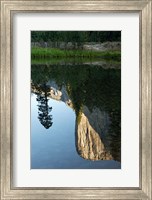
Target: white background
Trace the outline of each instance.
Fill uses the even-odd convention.
[[[13,176],[14,186],[19,187],[139,187],[139,15],[136,13],[88,13],[73,13],[27,14],[19,14],[19,13],[14,16],[13,23],[13,50],[14,54],[13,59],[13,90],[14,112],[14,125],[13,132],[14,141]],[[122,141],[121,145],[122,159],[122,168],[113,170],[109,169],[73,170],[43,170],[30,170],[30,79],[31,67],[30,58],[31,54],[30,45],[30,32],[33,30],[89,30],[121,30],[122,42],[121,83],[121,98],[122,104],[121,125]]]

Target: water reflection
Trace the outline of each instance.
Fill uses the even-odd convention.
[[[48,114],[51,112],[52,109],[53,108],[48,106],[48,101],[49,101],[48,97],[50,93],[50,90],[48,86],[44,83],[45,84],[36,85],[32,85],[32,88],[35,93],[36,95],[37,93],[37,97],[36,99],[38,103],[38,118],[41,124],[47,129],[49,129],[52,125],[53,124],[52,119],[52,115]]]
[[[65,103],[69,108],[73,109],[76,115],[75,128],[75,138],[76,150],[81,157],[88,160],[114,160],[121,161],[121,95],[121,72],[120,67],[111,68],[111,63],[106,65],[104,63],[104,69],[101,65],[85,64],[64,64],[57,65],[49,64],[32,64],[32,92],[37,95],[38,109],[38,117],[41,124],[48,130],[53,124],[53,116],[50,114],[53,108],[47,104],[50,98],[59,102],[61,101]]]
[[[110,123],[110,120],[107,112],[103,111],[102,111],[98,108],[94,108],[90,113],[89,109],[85,106],[83,106],[83,110],[81,115],[81,119],[78,124],[77,122],[76,125],[76,142],[77,150],[79,154],[82,157],[86,159],[93,160],[109,160],[113,159],[112,154],[108,150],[106,147],[106,143],[105,136],[108,132],[109,127]]]

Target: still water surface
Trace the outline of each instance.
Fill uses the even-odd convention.
[[[121,168],[121,158],[120,109],[121,105],[120,100],[120,87],[120,76],[121,78],[120,68],[116,69],[104,65],[104,68],[101,66],[81,64],[65,65],[49,65],[42,63],[40,64],[32,64],[31,82],[31,137],[31,168],[34,169],[117,169]]]

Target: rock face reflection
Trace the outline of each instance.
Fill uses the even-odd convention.
[[[109,71],[98,66],[97,67],[91,66],[86,66],[83,68],[79,67],[79,72],[83,71],[77,75],[73,74],[75,73],[76,66],[72,67],[61,67],[57,66],[57,71],[53,65],[53,67],[49,66],[45,67],[44,66],[37,68],[33,67],[32,92],[38,95],[41,90],[41,98],[44,99],[45,113],[50,112],[52,108],[49,108],[47,104],[47,98],[51,98],[57,101],[62,101],[68,106],[75,111],[76,115],[75,130],[75,142],[77,151],[80,156],[85,159],[94,161],[101,160],[114,160],[121,161],[121,147],[120,108],[120,67],[115,70],[110,67]],[[40,75],[43,68],[47,69],[43,82],[38,79]],[[51,127],[52,123],[53,116],[50,116],[49,121],[46,115],[45,116],[46,122],[50,121],[49,122],[49,126],[46,128]],[[71,69],[71,78],[68,74]],[[46,89],[47,87],[47,91],[44,91],[44,84]],[[38,78],[36,80],[36,74]]]
[[[108,131],[109,123],[109,118],[107,113],[103,111],[102,113],[98,108],[93,109],[92,113],[89,110],[85,105],[83,108],[83,113],[81,114],[81,118],[79,122],[76,123],[76,145],[79,155],[85,159],[94,160],[109,160],[113,159],[112,155],[110,153],[106,148],[106,145],[104,141],[105,135]]]

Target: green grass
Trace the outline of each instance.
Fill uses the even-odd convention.
[[[99,51],[81,50],[63,50],[52,48],[32,48],[32,53],[31,51],[32,58],[102,58],[108,60],[115,60],[120,61],[121,59],[121,52],[119,51],[105,51],[101,52]]]
[[[101,61],[108,63],[106,64],[111,64],[120,65],[120,61],[114,60],[106,60],[102,58],[87,58],[89,57],[80,58],[74,57],[76,58],[67,58],[69,57],[63,58],[50,58],[52,59],[45,57],[41,58],[37,57],[33,57],[31,60],[31,64],[47,64],[51,65],[66,64],[64,65],[73,64],[91,64],[95,62],[103,62]]]

